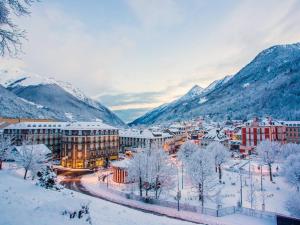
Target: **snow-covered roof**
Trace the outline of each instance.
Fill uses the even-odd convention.
[[[267,117],[265,118],[259,119],[257,118],[249,120],[244,124],[247,126],[282,126],[285,124],[281,121],[275,120]]]
[[[208,133],[203,136],[203,139],[207,139],[217,141],[224,141],[228,139],[227,137],[220,128],[213,128],[208,131]]]
[[[290,126],[300,126],[300,121],[282,121],[285,125]]]
[[[114,161],[110,164],[114,167],[123,168],[125,169],[128,168],[130,164],[130,160],[128,159],[123,159],[125,160]]]
[[[120,134],[119,132],[120,137],[124,137],[139,138],[151,139],[162,138],[167,138],[172,137],[172,135],[168,133],[164,132],[156,131],[155,132],[148,129],[142,130],[129,129],[125,130],[120,130]]]
[[[63,130],[116,130],[119,129],[114,127],[101,122],[76,122],[72,123],[67,123]]]
[[[19,122],[21,123],[12,124],[4,128],[7,129],[47,129],[45,128],[54,129],[61,129],[69,123],[66,122]]]
[[[20,123],[12,124],[4,128],[7,129],[52,129],[73,130],[114,130],[118,128],[116,128],[111,126],[103,123],[101,122],[22,122]]]
[[[17,151],[17,152],[21,152],[22,148],[24,148],[24,147],[28,149],[32,149],[31,148],[36,152],[37,152],[42,155],[46,155],[51,153],[51,150],[44,144],[35,144],[35,145],[15,146],[14,145],[14,149],[18,150]]]

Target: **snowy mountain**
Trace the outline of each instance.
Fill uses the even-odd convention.
[[[194,98],[194,97],[198,96],[203,93],[204,89],[201,87],[197,85],[196,85],[192,87],[193,88],[189,90],[185,95],[178,99],[179,101],[183,101]]]
[[[19,97],[25,103],[39,109],[38,112],[33,111],[31,106],[30,111],[24,110],[25,115],[29,115],[29,117],[46,118],[50,118],[62,121],[102,121],[111,125],[120,126],[124,125],[124,122],[119,119],[116,115],[100,103],[88,97],[78,89],[74,87],[69,83],[55,80],[54,78],[47,78],[34,74],[30,74],[17,70],[12,71],[2,70],[0,73],[0,84],[2,84],[11,95]],[[1,107],[6,107],[6,113],[1,112],[0,116],[18,117],[23,116],[18,114],[13,110],[9,113],[9,109],[12,107],[9,101]]]
[[[217,120],[229,118],[234,119],[248,119],[254,116],[262,116],[269,115],[275,118],[281,119],[296,120],[300,120],[300,43],[286,45],[278,45],[268,48],[257,55],[252,61],[233,76],[227,76],[220,80],[214,82],[194,97],[180,101],[177,100],[159,107],[132,122],[131,125],[145,124],[146,125],[164,122],[182,120],[200,116],[207,116],[213,119]]]

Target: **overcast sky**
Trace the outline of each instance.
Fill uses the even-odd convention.
[[[27,71],[32,72],[70,82],[81,89],[89,96],[98,96],[104,104],[115,110],[122,109],[151,108],[172,100],[186,92],[195,84],[205,87],[214,80],[235,73],[249,62],[259,51],[276,44],[300,42],[300,0],[294,0],[217,0],[75,0],[43,0],[33,5],[31,17],[27,17],[18,19],[18,24],[27,31],[28,41],[24,42],[24,53],[18,60],[6,59],[0,59],[1,66],[10,67],[19,67]]]

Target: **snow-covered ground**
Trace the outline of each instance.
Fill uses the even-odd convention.
[[[45,189],[35,185],[33,181],[29,180],[23,180],[22,177],[13,170],[0,170],[0,225],[57,225],[66,224],[87,225],[86,217],[71,219],[66,215],[62,215],[63,211],[67,210],[71,211],[80,209],[82,204],[89,204],[91,219],[93,225],[147,225],[151,224],[164,225],[188,225],[192,223],[182,221],[160,216],[145,213],[105,201],[68,190],[64,190],[60,192]]]
[[[253,204],[253,209],[262,210],[262,203],[265,202],[265,210],[271,212],[287,215],[290,215],[286,208],[286,201],[293,190],[291,186],[289,186],[283,177],[277,175],[276,167],[278,166],[280,171],[281,165],[277,164],[273,165],[273,172],[275,175],[273,178],[273,182],[270,181],[269,174],[267,166],[263,166],[262,175],[263,192],[261,192],[261,181],[260,170],[258,170],[258,164],[252,161],[250,165],[253,172],[252,178],[254,193],[252,195],[254,199]],[[236,160],[231,160],[224,166],[223,173],[223,183],[221,184],[217,183],[215,189],[209,192],[210,197],[206,198],[205,207],[215,209],[217,208],[216,196],[215,195],[218,190],[221,190],[220,194],[222,208],[227,207],[236,206],[240,200],[240,175],[238,172],[238,168],[243,165],[242,183],[243,185],[242,191],[243,203],[243,207],[251,208],[250,197],[250,181],[248,160],[244,160],[234,159]],[[184,175],[183,188],[181,178],[182,180],[181,170],[179,170],[179,182],[182,196],[181,201],[182,202],[190,205],[199,206],[198,193],[197,189],[193,187],[187,175]],[[101,187],[106,187],[106,183],[99,187],[98,174],[85,175],[82,180],[85,186],[92,191],[96,191]],[[109,185],[110,189],[112,189],[128,193],[133,192],[138,196],[138,190],[137,185],[127,184],[128,185],[114,183],[110,178]],[[175,198],[177,191],[177,184],[173,189],[166,191],[161,194],[160,199],[176,202]]]
[[[202,221],[206,224],[231,225],[239,225],[243,222],[243,225],[249,225],[270,224],[274,224],[274,221],[258,218],[237,214],[230,215],[222,217],[217,217],[184,211],[177,212],[177,210],[172,208],[168,208],[156,205],[148,204],[138,201],[127,199],[114,190],[129,192],[130,186],[129,188],[124,185],[120,184],[113,183],[110,178],[109,184],[107,189],[107,183],[98,183],[98,175],[94,173],[82,177],[81,181],[85,188],[92,193],[104,198],[124,204],[132,206],[142,208],[140,209],[150,210],[156,212],[164,213],[168,215],[175,215],[181,218],[186,218],[191,219],[194,221]]]

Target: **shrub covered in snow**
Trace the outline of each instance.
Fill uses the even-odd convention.
[[[80,219],[85,220],[88,224],[92,225],[92,221],[89,210],[89,203],[86,203],[82,204],[80,209],[74,210],[64,210],[62,213],[62,215],[66,215],[71,219]]]
[[[300,217],[300,195],[298,194],[291,194],[289,198],[286,203],[287,208],[288,210],[291,214],[291,215],[296,217]]]
[[[46,166],[46,167],[41,169],[41,171],[38,171],[37,174],[38,180],[37,185],[42,186],[40,187],[44,187],[47,189],[59,190],[62,189],[62,186],[58,184],[57,183],[57,177],[56,175],[50,166]]]

